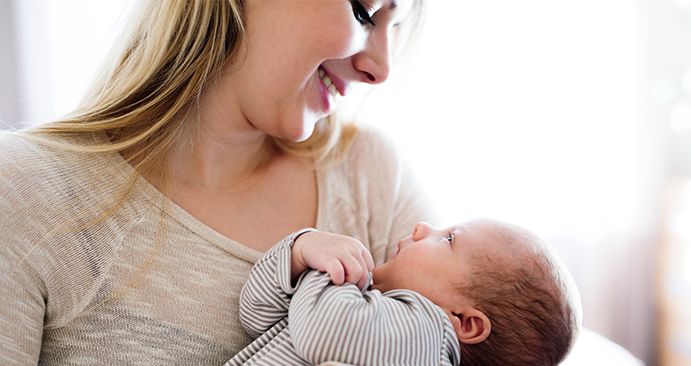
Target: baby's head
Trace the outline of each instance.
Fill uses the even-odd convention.
[[[486,364],[556,365],[565,357],[575,341],[581,324],[580,299],[571,275],[560,260],[537,236],[522,228],[490,220],[477,220],[440,230],[423,223],[417,224],[410,236],[400,241],[392,258],[374,270],[374,288],[383,292],[398,288],[405,288],[418,292],[445,310],[450,318],[461,346],[462,365]]]

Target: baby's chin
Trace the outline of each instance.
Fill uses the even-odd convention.
[[[373,283],[371,287],[372,290],[377,290],[381,292],[382,293],[384,293],[392,289],[386,287],[384,284],[380,283]]]
[[[372,283],[371,288],[374,289],[384,292],[382,291],[383,285],[383,276],[381,272],[381,266],[377,266],[373,269],[372,274]]]
[[[371,288],[378,290],[383,293],[390,290],[394,289],[394,287],[390,286],[390,282],[387,274],[387,263],[378,266],[373,269],[372,274],[372,284]]]

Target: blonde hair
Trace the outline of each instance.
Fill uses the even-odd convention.
[[[120,42],[111,52],[112,63],[103,67],[100,75],[78,108],[67,117],[24,131],[26,137],[63,149],[81,152],[112,152],[135,151],[126,159],[141,173],[146,174],[165,166],[167,152],[180,135],[185,115],[189,113],[204,91],[228,62],[232,62],[246,36],[243,15],[243,0],[171,0],[163,2],[154,0],[142,4],[139,13]],[[337,160],[344,155],[355,132],[354,124],[343,124],[333,117],[328,117],[318,123],[312,136],[304,142],[295,143],[274,138],[271,142],[280,149],[291,154],[312,157],[318,162]],[[408,36],[403,43],[410,41],[422,18],[422,0],[413,0],[412,21],[408,21]],[[87,144],[83,139],[53,139],[59,136],[92,136]]]

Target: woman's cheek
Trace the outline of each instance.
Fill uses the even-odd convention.
[[[322,44],[322,48],[330,55],[329,59],[342,59],[347,58],[362,50],[366,41],[367,34],[364,28],[354,20],[347,19],[336,23],[332,23],[326,28],[328,29],[320,38]]]

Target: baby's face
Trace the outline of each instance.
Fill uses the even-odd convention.
[[[520,258],[521,252],[525,248],[507,247],[506,241],[498,239],[493,228],[500,224],[492,221],[478,220],[441,229],[435,228],[425,223],[418,223],[410,235],[399,242],[395,254],[385,263],[374,269],[374,288],[384,292],[389,290],[403,288],[415,291],[426,297],[441,307],[451,310],[454,304],[463,304],[469,302],[457,291],[453,291],[461,284],[466,284],[473,270],[479,265],[478,258],[489,256],[495,258],[508,256]]]

